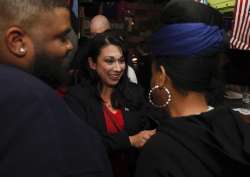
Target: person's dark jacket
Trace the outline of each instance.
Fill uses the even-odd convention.
[[[101,100],[98,96],[96,92],[96,88],[91,85],[86,83],[83,83],[71,88],[70,88],[68,92],[65,97],[65,100],[71,108],[81,119],[85,121],[99,132],[108,151],[123,150],[127,149],[131,147],[128,136],[133,135],[144,129],[154,128],[154,121],[152,121],[154,112],[145,100],[144,95],[143,89],[139,86],[135,84],[129,82],[129,87],[130,99],[134,99],[133,104],[130,104],[129,100],[124,104],[126,104],[122,111],[125,123],[125,128],[123,131],[111,135],[107,133],[105,120],[103,110],[103,105]]]
[[[29,74],[10,66],[0,65],[0,80],[1,84],[0,91],[0,110],[1,114],[0,125],[0,176],[5,177],[64,177],[68,176],[75,177],[111,177],[112,173],[105,149],[97,132],[91,128],[85,123],[80,120],[67,106],[63,100],[50,88],[39,80]]]
[[[241,177],[250,176],[250,124],[248,124],[242,120],[239,114],[227,108],[219,108],[203,114],[184,117],[180,117],[173,119],[166,119],[162,123],[157,132],[145,145],[141,153],[137,164],[136,177],[218,177]]]

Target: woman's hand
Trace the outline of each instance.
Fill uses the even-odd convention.
[[[132,146],[138,148],[142,148],[144,145],[151,137],[153,135],[157,132],[156,131],[155,129],[153,130],[147,130],[141,131],[138,133],[132,136],[129,136],[129,139]]]

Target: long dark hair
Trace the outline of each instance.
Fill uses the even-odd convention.
[[[123,57],[124,55],[126,66],[128,61],[127,56],[127,51],[126,44],[122,36],[115,32],[116,31],[108,30],[103,33],[97,34],[91,41],[88,53],[88,57],[91,57],[92,60],[95,64],[97,61],[97,59],[100,54],[102,49],[106,46],[111,44],[117,46],[122,50],[123,55]],[[129,95],[126,93],[128,89],[129,80],[127,74],[127,65],[123,75],[118,83],[114,88],[111,98],[112,106],[116,108],[119,108],[124,107],[126,101],[128,96],[125,95]],[[85,64],[86,68],[88,72],[88,76],[86,78],[88,83],[95,88],[96,94],[100,100],[100,92],[102,88],[102,82],[99,76],[96,71],[91,69],[88,64]]]

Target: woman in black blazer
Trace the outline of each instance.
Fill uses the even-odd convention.
[[[151,127],[149,122],[153,116],[154,112],[145,100],[143,91],[141,87],[130,82],[126,75],[127,67],[126,52],[123,39],[111,31],[108,31],[101,34],[98,34],[92,41],[90,48],[88,60],[86,64],[89,75],[83,80],[81,84],[71,88],[65,98],[66,102],[79,117],[82,118],[99,132],[108,151],[111,155],[111,161],[116,165],[113,165],[114,175],[118,175],[121,176],[121,166],[126,166],[124,164],[118,167],[119,174],[116,174],[117,164],[121,164],[123,160],[133,148],[137,149],[142,147],[146,142],[155,132],[155,130],[144,130]]]

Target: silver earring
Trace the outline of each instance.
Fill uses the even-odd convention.
[[[23,48],[21,48],[18,50],[22,53],[26,52],[27,51]]]
[[[157,104],[153,102],[152,97],[153,90],[154,92],[155,90],[160,88],[160,87],[159,85],[155,85],[155,86],[151,88],[148,95],[149,101],[153,106],[160,108],[166,107],[169,103],[171,100],[171,95],[169,91],[166,87],[163,87],[164,91],[167,93],[168,97],[168,98],[165,102],[164,104],[160,105]]]

